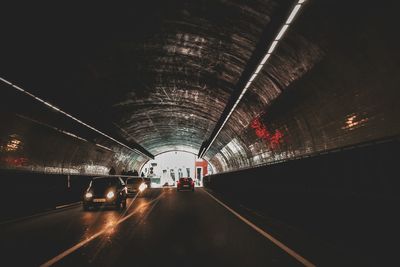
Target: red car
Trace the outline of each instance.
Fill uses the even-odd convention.
[[[177,191],[185,190],[189,190],[194,191],[194,182],[192,178],[188,177],[181,177],[177,183]]]

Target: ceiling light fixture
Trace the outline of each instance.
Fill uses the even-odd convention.
[[[90,125],[84,122],[64,111],[44,100],[38,97],[18,86],[10,82],[5,79],[0,77],[0,80],[14,88],[19,91],[31,97],[52,109],[68,117],[82,125],[94,131],[120,145],[134,152],[144,156],[147,158],[151,158],[149,156],[138,150],[130,147],[117,140],[110,136],[104,133]]]
[[[274,51],[277,46],[278,46],[279,42],[284,35],[288,29],[293,20],[303,6],[303,5],[306,0],[299,0],[292,10],[289,16],[277,35],[274,39],[262,60],[261,61],[252,75],[233,106],[216,133],[206,148],[202,150],[199,154],[200,158],[202,158],[211,146],[228,120],[238,104],[251,84],[260,72]]]

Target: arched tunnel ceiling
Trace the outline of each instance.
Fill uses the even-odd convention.
[[[203,142],[209,137],[243,74],[255,53],[262,53],[257,48],[265,33],[275,35],[280,26],[270,26],[286,18],[297,1],[277,0],[236,1],[232,0],[176,1],[152,0],[129,7],[121,6],[49,6],[11,7],[2,18],[2,25],[13,25],[3,29],[1,70],[2,76],[101,130],[122,137],[124,142],[137,143],[154,155],[171,150],[183,150],[197,154]],[[385,102],[398,96],[388,78],[391,74],[382,70],[375,80],[368,83],[363,79],[374,71],[366,66],[384,66],[383,61],[369,54],[390,54],[396,46],[383,48],[387,43],[366,42],[365,36],[386,41],[390,39],[390,29],[381,32],[377,29],[395,25],[385,13],[389,10],[396,10],[394,2],[392,9],[382,5],[371,5],[341,1],[308,1],[300,17],[286,35],[274,55],[247,93],[205,157],[220,171],[232,170],[289,157],[397,134],[400,128],[391,109]],[[388,97],[369,109],[369,99],[376,94],[378,88],[385,88]],[[345,124],[348,119],[361,121],[367,127],[347,130]],[[279,132],[284,142],[278,141],[278,149],[271,143]],[[135,155],[132,160],[138,166],[147,159]],[[298,91],[302,93],[297,102],[290,98]],[[397,61],[394,57],[386,60],[387,67]],[[110,146],[109,142],[97,138],[96,142]],[[333,104],[335,98],[342,100],[341,106]],[[321,112],[320,102],[330,109]],[[330,79],[330,73],[337,73],[336,79]],[[17,15],[29,23],[14,19]],[[368,117],[378,113],[376,121]],[[267,130],[271,132],[270,138],[264,135]],[[385,119],[386,125],[378,124]],[[76,134],[84,134],[81,129]]]
[[[34,77],[12,79],[13,73],[8,70],[9,78],[22,84],[38,95],[89,121],[95,121],[95,125],[103,126],[99,116],[105,117],[125,133],[126,138],[136,141],[153,154],[173,149],[182,149],[197,153],[202,142],[207,138],[221,114],[264,29],[270,21],[278,5],[286,5],[292,1],[151,1],[145,5],[123,8],[96,7],[92,10],[74,10],[71,23],[63,21],[57,14],[45,14],[42,23],[60,23],[59,31],[49,34],[48,27],[42,28],[42,24],[35,26],[37,37],[32,42],[31,50],[23,52],[34,61],[21,68],[26,72],[40,60],[45,62],[41,78],[38,71]],[[40,53],[43,58],[32,57],[33,49]],[[86,11],[90,14],[87,20],[83,20]],[[49,90],[50,86],[57,90]]]

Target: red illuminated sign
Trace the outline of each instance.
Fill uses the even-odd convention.
[[[279,130],[274,130],[276,131],[272,134],[262,122],[261,122],[259,117],[255,117],[252,121],[250,125],[255,131],[255,133],[259,138],[263,139],[269,144],[271,148],[276,148],[283,140],[283,133]]]

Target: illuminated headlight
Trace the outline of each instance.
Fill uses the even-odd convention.
[[[141,183],[139,187],[139,191],[142,192],[147,188],[147,184],[143,183]]]
[[[85,198],[89,198],[93,197],[93,194],[91,192],[87,192],[85,195]]]
[[[115,192],[111,191],[107,193],[107,198],[111,199],[112,198],[114,197],[114,193]]]

